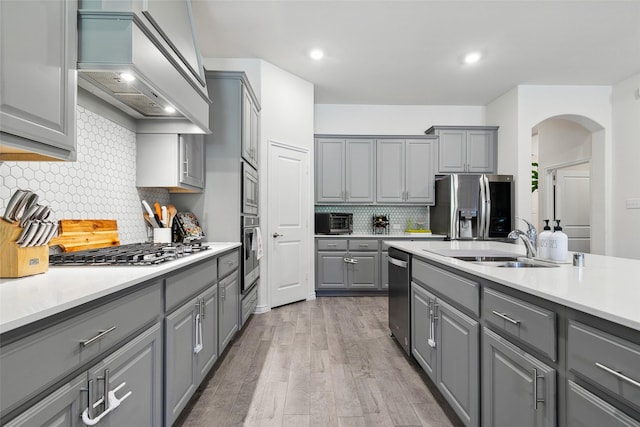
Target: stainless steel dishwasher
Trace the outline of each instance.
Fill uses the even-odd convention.
[[[389,327],[392,335],[408,355],[410,355],[410,255],[406,253],[390,247],[388,253],[389,256],[388,260],[389,264],[388,268],[389,280],[388,296],[389,316]]]

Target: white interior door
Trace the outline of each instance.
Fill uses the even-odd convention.
[[[571,251],[582,252],[590,252],[591,218],[591,214],[590,178],[588,170],[575,170],[559,169],[556,173],[556,187],[555,218],[560,219],[563,230],[568,236],[568,249]]]
[[[309,293],[309,241],[310,237],[308,216],[310,199],[309,188],[309,153],[301,150],[272,143],[270,149],[269,176],[269,234],[267,238],[269,242],[269,291],[271,308],[305,299]]]

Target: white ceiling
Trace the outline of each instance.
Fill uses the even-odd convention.
[[[315,84],[315,103],[423,105],[485,105],[517,85],[611,85],[640,72],[640,0],[620,1],[556,0],[540,1],[505,0],[501,1],[365,0],[320,1],[302,0],[275,1],[271,0],[192,0],[195,23],[202,55],[206,58],[260,58]],[[461,57],[470,50],[479,50],[485,55],[481,62],[473,66],[462,64]],[[319,63],[308,58],[309,49],[317,47],[325,50],[325,58]]]

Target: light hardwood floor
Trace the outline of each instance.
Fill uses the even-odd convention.
[[[204,383],[177,423],[180,427],[221,426],[419,426],[440,427],[457,425],[452,423],[427,387],[419,367],[404,356],[400,348],[389,336],[386,297],[321,297],[313,301],[301,302],[274,309],[264,314],[254,315]]]

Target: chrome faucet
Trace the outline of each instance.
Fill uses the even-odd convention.
[[[526,220],[519,218],[526,223],[528,228],[526,233],[518,229],[515,229],[509,233],[508,238],[511,239],[516,240],[520,237],[523,241],[525,245],[526,249],[526,254],[527,258],[531,258],[536,257],[537,253],[537,232],[535,226]]]

